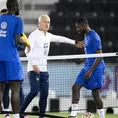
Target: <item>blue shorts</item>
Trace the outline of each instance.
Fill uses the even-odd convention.
[[[104,69],[106,68],[100,68],[102,69],[98,69],[93,72],[91,76],[88,80],[84,79],[84,76],[87,71],[84,69],[83,68],[77,77],[76,82],[75,80],[75,84],[78,84],[83,86],[88,89],[89,89],[93,90],[91,89],[101,88],[103,83],[104,73]]]
[[[0,81],[2,82],[6,82],[10,80],[23,80],[23,72],[21,62],[12,62],[4,61],[0,61]]]

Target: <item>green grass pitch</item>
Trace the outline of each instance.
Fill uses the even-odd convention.
[[[68,117],[69,113],[46,113],[49,114],[59,116],[61,116]],[[106,118],[118,118],[118,113],[117,115],[111,114],[106,114]],[[40,118],[37,116],[27,116],[30,118]],[[95,118],[99,118],[98,114],[94,114],[95,116]],[[81,114],[78,114],[78,118],[81,118]],[[0,115],[0,118],[4,118],[4,115]],[[12,116],[12,118],[13,118],[13,117]]]

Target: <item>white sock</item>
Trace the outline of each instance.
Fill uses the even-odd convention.
[[[105,118],[105,113],[104,109],[98,109],[97,111],[99,115],[100,118]]]
[[[72,108],[70,116],[76,116],[78,111],[78,104],[72,104]]]
[[[19,112],[18,114],[13,114],[13,118],[20,118]]]
[[[9,108],[5,109],[3,110],[5,111],[9,111]]]

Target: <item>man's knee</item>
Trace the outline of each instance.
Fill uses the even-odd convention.
[[[48,91],[44,93],[42,93],[40,94],[40,98],[45,99],[47,99],[48,95]]]
[[[39,93],[39,89],[35,87],[36,88],[32,87],[30,91],[30,94],[35,95],[37,95]]]
[[[33,91],[35,92],[31,91],[30,90],[30,94],[34,96],[37,96],[38,95],[38,91]]]

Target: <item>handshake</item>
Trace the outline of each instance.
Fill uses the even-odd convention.
[[[84,40],[80,41],[75,40],[77,41],[75,41],[75,46],[78,48],[82,48],[86,45],[85,44]]]

